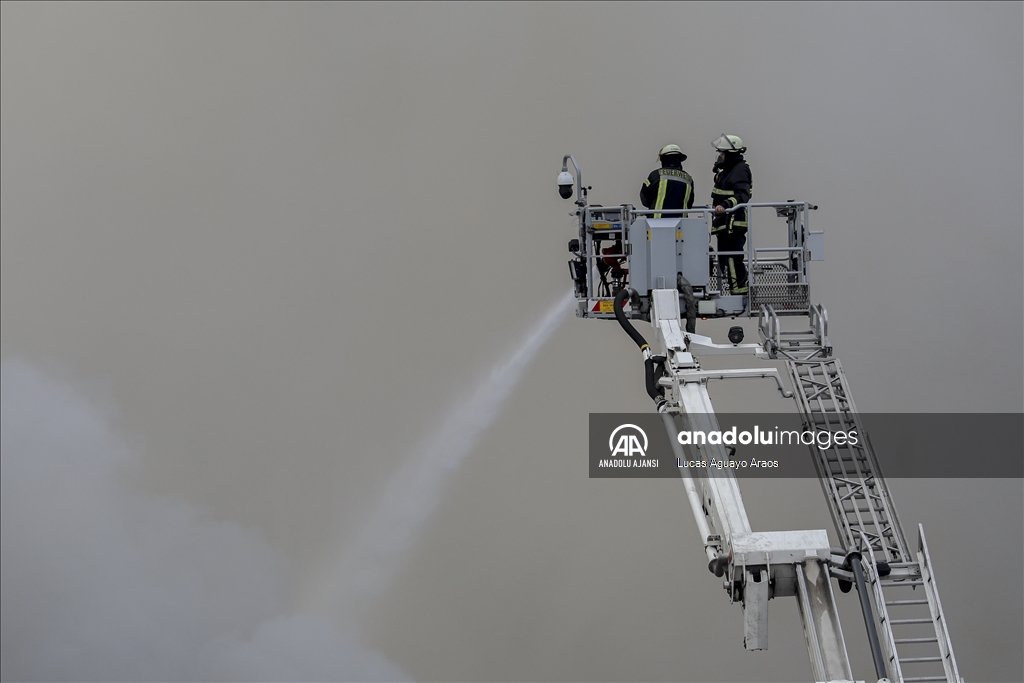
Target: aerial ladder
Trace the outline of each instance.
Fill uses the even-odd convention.
[[[938,681],[961,683],[922,525],[918,525],[916,546],[908,542],[866,430],[861,422],[842,367],[829,341],[827,310],[810,300],[808,262],[824,259],[823,232],[810,230],[810,213],[818,207],[804,201],[750,202],[729,210],[747,209],[749,225],[743,253],[714,251],[709,244],[713,206],[652,212],[626,204],[610,207],[590,204],[577,161],[565,154],[558,182],[562,198],[575,198],[578,236],[569,242],[569,268],[577,300],[577,317],[617,320],[644,355],[647,390],[664,422],[711,572],[722,579],[730,601],[742,605],[745,649],[768,649],[768,601],[794,596],[800,613],[814,682],[854,681],[831,580],[845,593],[857,589],[877,681],[903,683]],[[828,448],[808,446],[841,546],[831,547],[826,530],[752,531],[736,476],[729,470],[687,467],[686,463],[728,461],[732,454],[725,444],[682,445],[676,437],[681,430],[721,431],[707,387],[709,380],[772,379],[782,396],[793,399],[805,430],[854,431],[863,436],[854,443],[834,443]],[[695,332],[696,318],[756,317],[760,343],[743,343],[743,328],[731,327],[727,345]],[[745,296],[731,295],[717,265],[721,255],[743,256],[747,265],[749,290]],[[769,211],[786,220],[787,243],[783,246],[759,245],[753,215]],[[765,366],[704,370],[699,359],[713,355],[734,355],[784,363],[791,391],[776,367]],[[636,319],[651,323],[657,353],[632,323]]]

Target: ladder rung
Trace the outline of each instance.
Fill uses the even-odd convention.
[[[911,619],[904,619],[890,620],[890,624],[896,625],[899,624],[909,624],[928,623],[932,623],[932,618],[913,618]]]
[[[883,583],[883,587],[911,587],[924,585],[924,582],[920,580],[913,580],[911,581],[897,581],[887,582]]]
[[[872,548],[877,552],[881,550],[877,544],[877,537],[879,535],[884,538],[892,538],[893,536],[891,529],[887,528],[883,524],[881,533],[875,531],[872,535],[876,536],[876,538]],[[851,529],[864,530],[864,528],[869,528],[873,527],[877,529],[879,525],[877,525],[870,521],[868,521],[863,525],[856,523],[856,519],[847,519],[848,524]]]
[[[924,637],[920,638],[898,638],[893,641],[897,644],[918,643],[938,642],[937,638],[933,637],[929,637],[925,638]]]
[[[942,656],[930,656],[928,657],[920,657],[908,658],[900,657],[900,664],[909,663],[914,663],[937,662],[942,661]]]
[[[927,599],[914,599],[912,600],[900,600],[886,601],[886,605],[911,605],[928,604]]]
[[[906,683],[912,683],[930,681],[947,681],[947,678],[944,676],[925,676],[923,677],[904,677],[903,680]]]

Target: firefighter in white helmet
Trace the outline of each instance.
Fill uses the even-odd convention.
[[[711,232],[717,236],[718,251],[735,252],[744,251],[748,223],[746,207],[730,214],[726,210],[750,201],[752,185],[751,171],[743,156],[746,149],[738,136],[723,134],[712,143],[719,154],[714,168],[715,180],[712,195],[712,203],[715,209]],[[727,282],[730,295],[746,295],[749,291],[745,264],[741,254],[719,256],[719,272],[724,291]]]

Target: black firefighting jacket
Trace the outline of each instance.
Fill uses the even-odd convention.
[[[667,166],[653,171],[644,182],[640,190],[640,198],[643,205],[651,210],[692,208],[694,199],[693,180],[691,176],[679,166]],[[660,218],[661,214],[655,214],[653,218]]]
[[[717,170],[712,195],[712,205],[730,208],[750,201],[752,188],[752,178],[750,169],[741,154],[726,154],[726,166]],[[726,230],[730,232],[747,232],[747,209],[741,209],[733,214],[714,215],[712,232],[716,233]]]

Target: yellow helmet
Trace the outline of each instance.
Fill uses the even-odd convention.
[[[712,142],[713,147],[720,152],[745,152],[746,150],[740,137],[733,135],[724,134]]]

